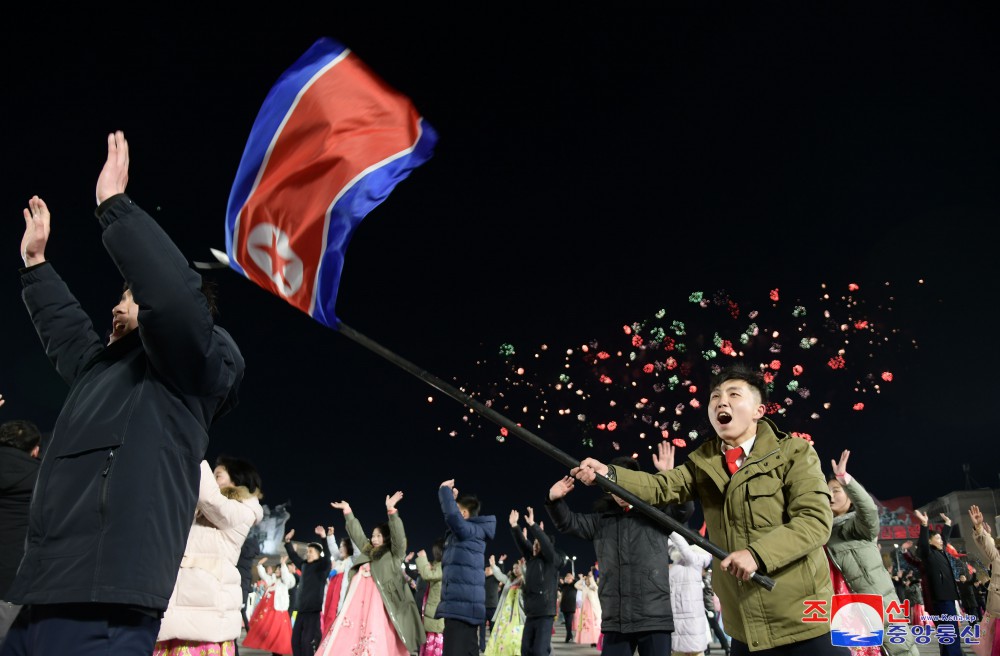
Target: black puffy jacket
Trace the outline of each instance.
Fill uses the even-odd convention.
[[[599,512],[584,514],[572,512],[563,499],[546,502],[546,508],[558,531],[593,541],[600,570],[598,592],[602,613],[601,628],[603,632],[631,633],[651,631],[673,631],[673,625],[669,583],[668,532],[639,511],[633,510],[627,512],[609,499],[602,500]]]
[[[555,617],[557,612],[558,569],[561,564],[551,539],[535,523],[527,528],[530,540],[538,539],[541,547],[539,555],[533,555],[532,543],[526,540],[517,526],[511,527],[511,533],[519,549],[526,560],[523,576],[524,582],[522,588],[523,605],[526,618],[543,617]]]
[[[172,592],[195,510],[210,425],[236,403],[236,393],[244,372],[244,360],[231,336],[216,326],[201,288],[201,279],[163,230],[123,193],[106,200],[98,210],[103,242],[138,303],[138,327],[108,346],[50,263],[44,263],[22,270],[22,297],[48,356],[70,388],[45,451],[31,505],[26,554],[6,600],[21,604],[114,603],[165,611]]]

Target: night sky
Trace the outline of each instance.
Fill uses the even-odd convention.
[[[998,485],[995,243],[1000,192],[997,14],[974,3],[795,3],[777,2],[734,11],[676,2],[656,10],[573,7],[556,16],[511,7],[419,12],[393,17],[389,7],[218,19],[194,15],[149,18],[94,15],[53,27],[47,15],[9,22],[3,29],[5,146],[1,244],[7,244],[9,275],[0,278],[5,349],[0,355],[1,420],[27,417],[49,430],[68,391],[46,359],[19,297],[21,210],[36,193],[53,211],[49,258],[103,332],[122,286],[93,218],[95,181],[105,158],[107,132],[124,129],[131,151],[129,195],[160,222],[191,261],[210,261],[209,248],[224,249],[225,204],[250,128],[271,85],[319,36],[343,42],[388,83],[407,95],[440,136],[433,158],[410,175],[359,227],[348,250],[336,313],[345,323],[425,370],[486,402],[575,458],[637,454],[650,472],[649,446],[660,438],[641,415],[671,416],[675,405],[708,394],[665,389],[648,407],[667,407],[666,415],[634,410],[639,364],[665,359],[631,347],[622,327],[640,323],[646,337],[660,318],[686,320],[688,377],[696,386],[722,358],[704,359],[716,331],[742,330],[755,308],[783,335],[747,345],[755,363],[781,359],[780,385],[802,359],[810,397],[779,391],[796,402],[775,418],[781,429],[810,433],[826,468],[844,447],[852,450],[849,470],[879,499],[910,495],[918,506],[966,485],[965,462],[973,488]],[[567,471],[550,457],[498,429],[412,375],[312,319],[228,269],[207,273],[220,285],[221,324],[236,337],[248,364],[239,408],[212,428],[208,459],[224,453],[250,458],[261,471],[267,505],[291,501],[290,527],[305,538],[317,524],[344,526],[329,501],[347,499],[366,529],[384,520],[384,496],[398,489],[406,494],[399,507],[414,551],[444,533],[435,491],[445,478],[478,495],[501,529],[487,552],[514,554],[506,523],[509,509],[542,508],[547,488]],[[841,346],[838,312],[868,326],[850,339],[842,371],[826,365]],[[818,340],[808,353],[797,353],[795,307],[803,308]],[[554,383],[567,371],[582,395],[562,403],[573,412],[557,416]],[[590,545],[561,536],[556,544],[586,561],[594,557]],[[587,510],[600,492],[581,488],[568,499],[575,510]],[[675,436],[686,437],[705,413],[687,408]],[[589,364],[581,346],[611,354],[603,363]],[[707,307],[690,302],[701,291]]]

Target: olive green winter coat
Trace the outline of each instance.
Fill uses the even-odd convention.
[[[372,559],[373,547],[366,533],[353,513],[345,517],[347,532],[354,544],[360,546],[361,553],[355,556],[348,580],[348,586],[363,564],[370,563],[371,574],[379,590],[382,601],[397,634],[403,641],[409,652],[416,653],[426,639],[421,617],[413,595],[402,574],[402,564],[405,557],[407,544],[402,522],[398,513],[389,514],[388,521],[391,549],[382,553],[377,559]]]
[[[877,545],[880,527],[878,509],[874,501],[860,484],[852,478],[851,483],[842,486],[852,504],[852,510],[834,519],[831,535],[827,548],[834,565],[840,570],[851,593],[882,595],[884,608],[894,601],[899,602],[892,580],[883,562]],[[909,631],[906,632],[905,643],[897,644],[888,642],[888,615],[884,615],[886,621],[883,646],[892,656],[918,656],[919,652]]]
[[[771,421],[765,418],[758,423],[756,439],[742,467],[731,478],[725,468],[720,439],[710,440],[690,454],[685,462],[674,469],[654,474],[617,468],[608,473],[619,485],[653,506],[700,499],[709,540],[728,553],[748,549],[755,555],[761,573],[776,581],[771,592],[753,581],[743,582],[719,569],[719,559],[713,558],[716,574],[712,581],[721,604],[727,634],[758,651],[830,634],[829,622],[803,622],[806,600],[826,600],[828,609],[833,594],[828,561],[823,548],[829,538],[832,522],[829,492],[817,454],[807,441],[780,433]]]
[[[435,619],[435,613],[440,602],[443,572],[441,562],[430,563],[425,555],[418,555],[416,561],[418,572],[427,584],[427,595],[423,610],[423,623],[425,631],[431,633],[443,633],[444,627],[444,618]]]

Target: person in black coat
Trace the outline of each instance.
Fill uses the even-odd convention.
[[[46,203],[36,195],[29,200],[21,244],[23,300],[45,350],[68,389],[38,473],[24,557],[5,600],[24,605],[2,648],[15,653],[113,653],[120,656],[152,654],[163,612],[168,606],[194,517],[209,429],[236,404],[246,364],[232,336],[215,324],[213,291],[154,219],[124,193],[129,179],[129,148],[122,131],[107,134],[107,157],[96,185],[97,215],[103,244],[125,282],[104,340],[45,254],[52,218]]]
[[[566,631],[564,642],[569,643],[573,641],[574,636],[572,628],[573,626],[573,618],[576,611],[576,601],[577,591],[575,585],[575,578],[572,572],[567,572],[559,584],[560,601],[559,606],[559,610],[563,617]]]
[[[573,477],[564,477],[550,488],[546,508],[558,531],[593,542],[601,572],[598,591],[602,611],[601,631],[604,635],[602,654],[606,656],[631,655],[637,650],[640,656],[670,653],[673,619],[669,585],[668,542],[669,531],[644,514],[633,510],[629,503],[615,495],[606,495],[597,502],[594,512],[586,514],[571,512],[564,498],[575,488]],[[676,520],[684,522],[693,510],[693,502],[679,506],[673,503],[667,512]],[[631,458],[621,457],[611,461],[618,467],[639,470],[638,462]]]
[[[297,586],[297,613],[293,629],[292,642],[293,656],[313,656],[322,638],[321,623],[321,615],[325,594],[325,588],[332,565],[331,560],[324,556],[323,546],[317,542],[310,542],[307,546],[307,554],[304,559],[298,554],[291,542],[295,532],[293,528],[284,538],[284,545],[289,558],[301,572]]]
[[[925,604],[930,607],[938,618],[934,620],[936,626],[944,624],[953,626],[953,636],[959,636],[959,626],[957,622],[939,618],[946,616],[955,617],[959,613],[956,605],[959,595],[954,573],[946,550],[951,531],[952,520],[942,513],[941,517],[945,524],[942,533],[928,531],[928,516],[919,510],[914,510],[914,514],[922,524],[917,545],[917,552],[923,566],[926,585],[930,598],[925,598]],[[961,646],[957,640],[948,645],[939,643],[940,656],[962,656]]]
[[[509,518],[512,536],[526,561],[523,574],[522,596],[525,617],[521,646],[521,656],[548,656],[551,652],[551,639],[554,620],[557,611],[556,604],[559,560],[551,538],[535,523],[533,508],[528,507],[525,516],[527,539],[518,525],[520,514],[512,509]]]
[[[0,425],[0,645],[2,645],[10,625],[20,610],[20,605],[5,602],[7,590],[14,578],[24,552],[24,544],[28,529],[29,507],[39,468],[39,457],[41,445],[41,433],[33,422],[26,420],[10,420]],[[4,402],[0,396],[0,406]]]

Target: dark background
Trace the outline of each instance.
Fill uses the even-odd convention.
[[[845,448],[853,450],[850,469],[877,498],[911,495],[917,506],[965,485],[997,485],[996,219],[1000,190],[997,14],[980,3],[773,3],[735,10],[680,2],[654,9],[579,6],[551,15],[513,6],[396,14],[392,8],[303,10],[283,5],[270,14],[214,17],[194,13],[50,15],[37,8],[3,26],[5,121],[0,243],[7,245],[8,275],[0,277],[0,298],[6,299],[0,371],[1,419],[27,417],[50,429],[67,390],[47,362],[19,298],[21,211],[33,193],[47,200],[54,216],[47,254],[102,329],[119,295],[121,280],[102,247],[92,199],[108,132],[123,128],[132,149],[129,194],[161,223],[191,260],[210,260],[209,247],[224,249],[224,216],[229,189],[257,110],[275,79],[321,35],[338,39],[414,103],[441,136],[434,154],[361,223],[348,252],[336,311],[344,322],[436,376],[488,397],[500,343],[516,344],[525,361],[540,343],[562,348],[620,340],[620,327],[666,307],[673,314],[695,289],[761,299],[772,289],[813,299],[824,282],[838,292],[857,282],[863,295],[890,282],[904,291],[889,318],[879,309],[890,347],[874,352],[864,370],[893,370],[896,379],[860,413],[841,402],[816,423],[782,427],[810,432],[825,466]],[[347,498],[367,529],[384,520],[383,496],[399,489],[411,549],[427,548],[444,530],[434,496],[440,481],[454,477],[460,490],[478,493],[501,529],[489,552],[515,553],[505,525],[510,508],[542,507],[545,491],[567,468],[515,438],[499,444],[489,422],[464,421],[462,405],[228,270],[209,273],[220,284],[221,323],[237,338],[248,364],[239,409],[213,427],[209,460],[223,452],[250,458],[262,472],[266,504],[292,501],[289,526],[305,539],[317,524],[344,525],[328,502]],[[592,448],[564,424],[535,432],[574,457],[620,455],[598,432]],[[635,449],[649,470],[648,446],[630,431],[621,433],[622,454]],[[561,537],[558,544],[586,561],[594,557],[589,544]],[[585,510],[599,493],[590,489],[575,492],[572,506]],[[824,376],[810,381],[817,400],[823,394]]]

